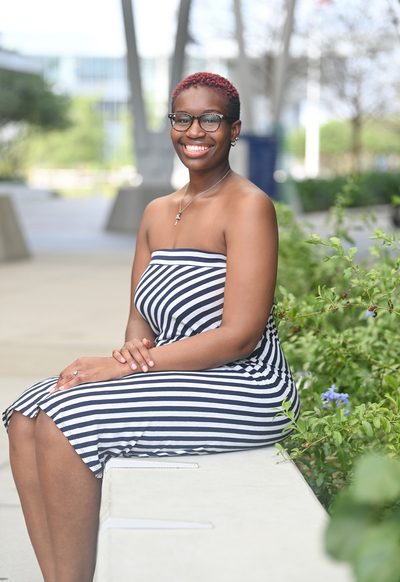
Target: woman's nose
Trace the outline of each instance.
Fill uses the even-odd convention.
[[[199,123],[199,119],[195,118],[194,118],[192,123],[191,125],[186,132],[186,134],[190,137],[197,137],[200,135],[204,136],[206,132],[202,129]]]

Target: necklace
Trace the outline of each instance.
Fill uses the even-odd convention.
[[[177,226],[178,222],[181,218],[181,216],[184,210],[198,197],[204,194],[212,189],[225,179],[231,170],[230,168],[223,177],[217,182],[212,186],[206,190],[200,193],[193,197],[191,201],[183,208],[181,208],[183,198],[185,197],[189,184],[189,182],[186,187],[185,192],[179,203],[179,211],[175,219],[175,223],[174,226]]]

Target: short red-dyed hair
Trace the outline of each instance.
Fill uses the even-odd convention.
[[[187,77],[177,86],[172,95],[172,111],[174,111],[174,106],[176,98],[184,91],[193,87],[208,87],[222,94],[226,98],[228,111],[228,116],[233,118],[236,122],[240,117],[240,103],[238,91],[229,80],[219,75],[206,72],[198,72]]]

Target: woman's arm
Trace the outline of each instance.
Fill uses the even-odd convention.
[[[259,190],[251,189],[249,193],[239,196],[229,205],[225,205],[226,219],[225,235],[227,248],[227,274],[225,288],[223,316],[220,327],[167,345],[149,349],[149,354],[154,363],[150,371],[179,370],[199,370],[217,366],[245,357],[253,351],[259,340],[267,322],[272,305],[276,281],[278,242],[278,231],[274,206],[269,198]],[[139,351],[135,356],[135,364],[147,366]],[[129,365],[133,361],[128,351],[124,355]]]
[[[227,270],[222,321],[219,327],[167,345],[148,349],[149,358],[155,363],[147,371],[188,370],[200,370],[218,366],[243,358],[251,354],[260,339],[268,319],[273,301],[277,268],[278,234],[275,211],[272,202],[264,193],[252,191],[227,207],[225,235],[227,248]],[[127,362],[121,363],[114,358],[81,358],[64,370],[54,390],[67,389],[82,383],[117,378],[144,371],[149,363],[143,356],[142,350],[138,349],[134,360],[128,351],[124,352]],[[132,273],[132,284],[135,289],[141,275],[150,261],[150,250],[146,256],[145,247],[139,246]],[[152,332],[132,304],[127,334]],[[74,376],[73,371],[78,371],[78,376]],[[132,364],[137,365],[136,369],[132,369]]]

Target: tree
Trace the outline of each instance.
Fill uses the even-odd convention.
[[[55,168],[73,168],[85,166],[99,166],[103,161],[104,137],[103,120],[101,115],[96,109],[96,100],[78,97],[71,100],[70,114],[73,124],[70,128],[60,131],[56,130],[31,136],[29,143],[29,161],[42,167]]]
[[[0,70],[0,178],[7,179],[22,178],[26,157],[26,136],[32,129],[46,131],[56,128],[61,130],[67,128],[71,123],[69,116],[69,99],[65,96],[54,93],[49,83],[44,80],[41,76],[5,70]]]
[[[398,100],[396,94],[396,83],[399,79],[395,64],[396,55],[395,50],[398,42],[390,13],[382,3],[367,3],[357,0],[350,5],[346,2],[339,2],[329,8],[328,23],[323,25],[322,68],[322,82],[327,88],[327,100],[331,108],[338,114],[351,120],[351,150],[353,158],[353,169],[359,172],[362,147],[361,134],[364,125],[367,119],[393,115],[398,107]]]
[[[360,145],[363,151],[368,153],[374,156],[378,154],[400,154],[400,142],[399,138],[400,130],[400,120],[392,119],[369,118],[367,123],[362,129],[360,133]],[[352,152],[352,129],[350,120],[331,120],[320,127],[320,154],[325,157],[338,155],[341,156]],[[298,157],[304,157],[305,153],[305,129],[300,127],[288,134],[287,143],[290,153]]]
[[[69,126],[68,107],[69,99],[65,96],[54,93],[50,85],[41,76],[11,71],[0,70],[0,130],[12,123],[26,123],[45,130],[54,129],[63,129]]]

